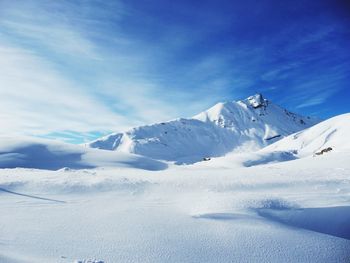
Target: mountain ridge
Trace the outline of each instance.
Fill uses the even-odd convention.
[[[90,147],[100,149],[134,153],[152,158],[181,163],[194,163],[205,158],[222,156],[231,151],[241,152],[258,150],[286,136],[309,127],[320,121],[310,117],[305,117],[291,112],[271,102],[260,94],[256,94],[243,100],[217,103],[212,107],[190,118],[181,118],[165,122],[136,127],[122,133],[113,133],[86,144]]]

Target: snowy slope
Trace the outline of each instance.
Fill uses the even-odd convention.
[[[289,136],[263,149],[264,152],[278,151],[283,152],[292,152],[301,157],[313,155],[331,146],[333,152],[341,152],[350,151],[350,141],[348,140],[350,133],[350,113],[347,113],[331,118],[312,127]]]
[[[210,165],[214,165],[222,167],[231,167],[233,163],[237,166],[242,165],[249,167],[271,163],[289,161],[306,157],[317,157],[326,161],[329,157],[335,153],[348,155],[350,152],[350,143],[348,139],[350,132],[350,113],[337,116],[322,122],[302,131],[295,133],[272,144],[258,151],[250,153],[234,154],[229,154],[221,158],[217,158],[212,161]],[[324,153],[321,154],[322,149]]]
[[[94,148],[134,153],[157,159],[172,161],[179,163],[191,163],[202,160],[205,157],[209,157],[222,156],[231,151],[242,152],[254,151],[274,142],[286,136],[311,126],[317,122],[317,120],[309,117],[303,117],[288,111],[278,106],[263,98],[261,94],[257,94],[242,101],[234,102],[219,103],[208,110],[197,115],[189,119],[178,119],[163,123],[159,123],[151,125],[138,127],[124,133],[115,133],[92,142],[88,146]]]
[[[181,162],[190,162],[200,160],[206,156],[219,156],[231,150],[237,143],[232,137],[232,133],[226,129],[222,129],[212,124],[207,124],[198,120],[192,119],[181,119],[173,121],[135,128],[122,135],[121,141],[117,148],[109,148],[124,152],[132,152],[153,158]],[[106,140],[96,141],[89,145],[92,147],[106,145],[106,141],[110,139],[109,135]]]
[[[171,166],[166,170],[158,172],[120,168],[102,169],[46,171],[27,169],[0,169],[0,205],[1,209],[0,224],[0,263],[58,263],[91,262],[95,259],[103,263],[116,262],[174,263],[235,262],[270,263],[293,262],[323,263],[330,262],[349,263],[350,254],[350,166],[349,153],[330,154],[327,163],[321,158],[303,158],[298,160],[255,167],[220,168],[213,162],[203,162],[188,166]]]
[[[0,140],[0,168],[14,168],[18,167],[54,170],[60,169],[65,167],[75,169],[102,167],[124,167],[137,168],[149,170],[159,170],[164,169],[168,166],[160,161],[156,161],[142,156],[138,156],[133,154],[123,153],[93,149],[77,145],[73,145],[50,140],[26,137],[22,138],[10,138],[2,137]]]

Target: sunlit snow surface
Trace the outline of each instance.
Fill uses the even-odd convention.
[[[350,262],[350,145],[347,140],[350,129],[348,113],[328,120],[297,134],[292,135],[255,153],[230,154],[191,165],[181,166],[131,154],[85,148],[39,140],[3,140],[0,149],[0,164],[4,167],[12,167],[19,164],[26,168],[0,169],[0,263],[11,263],[64,263],[81,262],[85,263],[138,262]],[[313,154],[325,147],[333,147],[332,151],[319,155]],[[48,169],[31,169],[27,167]]]
[[[73,262],[77,260],[97,260],[105,262],[349,262],[350,254],[350,154],[331,153],[327,156],[311,157],[293,161],[245,168],[232,161],[231,165],[213,166],[208,162],[190,166],[174,166],[162,171],[144,171],[139,169],[123,168],[48,171],[25,169],[4,169],[0,171],[1,198],[0,237],[0,262]]]

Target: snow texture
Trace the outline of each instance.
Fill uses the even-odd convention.
[[[0,261],[6,263],[47,263],[98,262],[291,262],[349,262],[350,252],[349,220],[350,184],[350,152],[336,152],[319,158],[307,157],[287,162],[248,167],[240,166],[230,161],[223,165],[210,161],[187,166],[170,165],[169,169],[155,172],[138,169],[113,167],[101,169],[63,169],[56,171],[17,168],[0,170],[0,205],[2,209],[0,220]]]

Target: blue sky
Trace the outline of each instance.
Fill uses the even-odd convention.
[[[0,99],[1,135],[31,135],[62,139],[73,142],[83,142],[114,131],[121,131],[134,126],[167,120],[178,117],[190,117],[220,101],[239,100],[259,91],[272,101],[298,113],[326,118],[349,111],[350,55],[350,6],[346,0],[308,1],[232,1],[184,1],[145,0],[111,1],[60,1],[2,0],[0,4]]]

